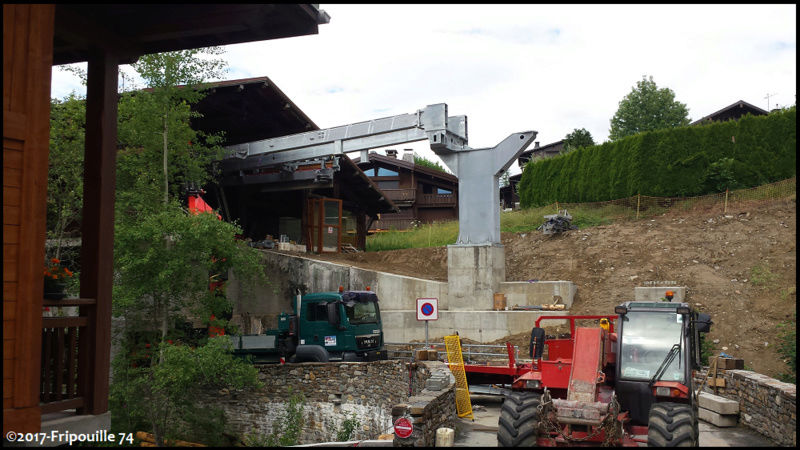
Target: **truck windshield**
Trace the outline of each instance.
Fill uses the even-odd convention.
[[[351,302],[345,303],[345,311],[350,324],[378,323],[378,315],[377,304],[374,302],[369,302],[353,301]]]
[[[673,345],[681,341],[682,315],[672,312],[628,312],[622,322],[621,356],[620,365],[622,378],[636,380],[649,380],[654,375]],[[677,381],[685,384],[684,376],[685,368],[681,362],[682,358],[678,355],[670,364],[660,379],[666,381]]]

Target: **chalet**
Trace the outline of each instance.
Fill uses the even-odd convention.
[[[521,170],[527,162],[552,157],[561,154],[564,149],[564,141],[560,140],[541,147],[538,141],[534,143],[534,147],[523,152],[518,158],[518,164]],[[520,200],[517,190],[517,185],[521,179],[521,173],[509,177],[509,184],[500,188],[500,198],[501,204],[505,209],[513,208]]]
[[[369,220],[376,220],[379,214],[396,212],[397,208],[346,155],[320,155],[315,161],[302,158],[274,163],[254,158],[244,161],[220,161],[222,173],[218,183],[207,186],[206,202],[221,212],[225,220],[237,220],[243,229],[244,236],[258,242],[269,236],[305,244],[308,251],[339,251],[344,244],[364,250]],[[202,116],[193,120],[193,127],[206,132],[224,132],[225,146],[257,141],[317,130],[318,126],[266,76],[212,83],[209,93],[193,108]],[[323,165],[327,176],[320,176],[319,170]],[[355,231],[352,236],[345,232],[349,227]]]
[[[55,430],[79,433],[109,428],[108,405],[113,264],[118,65],[132,63],[143,54],[256,41],[319,33],[317,26],[329,22],[327,14],[310,4],[3,4],[3,332],[3,434]],[[82,223],[80,298],[44,301],[42,274],[45,250],[46,189],[49,151],[49,110],[52,65],[88,62],[85,153],[84,158],[84,207]],[[78,317],[42,317],[43,306],[79,306]]]
[[[738,119],[746,114],[759,115],[768,115],[767,111],[742,100],[740,100],[732,104],[713,113],[703,117],[689,124],[692,125],[696,125],[714,122],[719,122]]]
[[[362,152],[362,156],[353,160],[358,166],[398,208],[398,212],[379,215],[380,219],[372,224],[371,229],[406,229],[414,223],[430,223],[436,221],[458,220],[458,178],[452,174],[415,163],[413,150],[406,150],[400,159],[396,150],[389,149],[384,156],[376,152]]]

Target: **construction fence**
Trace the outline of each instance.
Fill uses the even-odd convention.
[[[584,213],[593,212],[608,218],[623,219],[637,219],[659,215],[671,210],[677,210],[727,213],[738,208],[751,206],[780,199],[792,199],[796,197],[796,177],[751,188],[723,192],[694,197],[653,197],[638,195],[626,198],[601,202],[581,203],[564,203],[556,202],[542,208],[546,211],[558,212],[562,210],[573,211],[580,211]]]

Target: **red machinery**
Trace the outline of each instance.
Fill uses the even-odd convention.
[[[627,302],[615,308],[615,315],[597,316],[543,316],[537,319],[531,334],[530,363],[516,363],[509,343],[509,364],[505,366],[466,364],[465,370],[469,384],[511,384],[513,392],[505,397],[498,428],[498,446],[577,446],[581,445],[648,446],[698,445],[698,431],[696,393],[693,387],[693,370],[699,367],[699,334],[710,330],[711,321],[707,315],[692,311],[686,303],[656,302]],[[569,320],[570,335],[549,339],[540,325],[542,320]],[[576,327],[575,320],[599,320],[600,326]]]

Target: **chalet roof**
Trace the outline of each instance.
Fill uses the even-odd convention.
[[[225,131],[225,141],[223,145],[232,145],[299,133],[312,130],[319,130],[318,126],[267,77],[259,77],[208,83],[211,88],[208,94],[192,108],[203,116],[191,119],[193,126],[205,132]]]
[[[95,4],[56,4],[53,46],[53,64],[58,65],[86,61],[90,53],[98,48],[113,49],[113,53],[121,58],[120,64],[131,63],[144,54],[247,42],[306,35],[318,33],[318,25],[328,23],[330,18],[314,4],[252,4],[248,3],[204,4],[173,4],[169,3],[129,4]]]
[[[521,166],[528,162],[532,158],[534,154],[541,154],[556,153],[560,152],[563,148],[564,140],[560,140],[543,146],[539,146],[523,151],[518,158],[518,164]]]
[[[415,173],[422,174],[445,181],[457,184],[459,179],[451,174],[407,161],[401,159],[383,155],[376,153],[369,153],[368,157],[369,161],[365,162],[361,162],[360,158],[354,158],[353,162],[363,169],[374,163],[378,163],[414,171]]]
[[[767,111],[742,100],[740,100],[732,104],[715,112],[693,122],[689,125],[693,125],[715,121],[723,121],[732,119],[736,119],[748,113],[755,115],[768,115]]]

